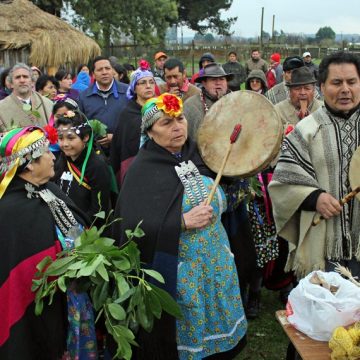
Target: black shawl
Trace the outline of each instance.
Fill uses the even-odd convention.
[[[118,124],[112,138],[110,153],[110,163],[116,176],[119,186],[120,186],[127,170],[139,150],[141,128],[141,106],[137,103],[135,99],[131,99],[127,104],[123,111],[119,115]]]
[[[67,320],[66,303],[66,296],[62,293],[56,294],[52,306],[44,305],[43,313],[37,317],[34,312],[34,294],[31,290],[32,280],[36,271],[35,266],[46,256],[55,257],[56,253],[61,251],[60,243],[56,240],[55,222],[48,206],[43,200],[34,198],[28,200],[26,191],[24,187],[27,182],[16,176],[9,186],[0,202],[0,328],[0,359],[5,360],[21,359],[26,360],[59,360],[66,347]],[[47,187],[58,197],[65,201],[79,223],[87,224],[86,216],[79,211],[54,184],[49,183],[41,187]]]
[[[175,299],[177,280],[177,262],[178,248],[181,224],[181,208],[184,188],[178,177],[174,167],[182,161],[192,160],[199,170],[201,174],[213,177],[213,173],[205,166],[199,154],[195,143],[188,139],[182,150],[182,159],[178,160],[175,156],[150,139],[140,150],[137,156],[127,172],[118,200],[115,211],[115,216],[123,219],[120,223],[116,223],[114,229],[114,237],[122,243],[126,241],[125,230],[134,228],[143,219],[141,227],[145,231],[145,236],[137,240],[141,253],[141,259],[151,268],[160,272],[165,280],[165,288]],[[164,313],[161,320],[157,322],[151,334],[141,331],[138,337],[142,349],[138,349],[138,358],[177,359],[170,354],[177,354],[175,338],[175,321]]]

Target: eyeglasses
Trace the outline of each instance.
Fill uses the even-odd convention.
[[[137,85],[142,86],[151,85],[149,86],[155,85],[155,81],[153,80],[140,80],[135,84]]]
[[[250,79],[250,82],[253,83],[261,83],[261,80],[257,79]]]

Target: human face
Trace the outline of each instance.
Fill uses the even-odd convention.
[[[180,72],[179,68],[177,65],[175,68],[171,69],[165,69],[165,80],[167,84],[170,88],[172,87],[176,87],[180,89],[182,88],[186,76],[185,69],[184,72]]]
[[[164,68],[164,63],[166,62],[167,58],[163,56],[161,57],[156,60],[155,61],[155,67],[160,70],[163,70]]]
[[[291,73],[292,71],[290,70],[288,71],[284,71],[283,73],[284,79],[286,82],[290,82],[291,80]]]
[[[251,55],[251,56],[253,60],[257,60],[260,59],[260,55],[259,51],[253,51]]]
[[[70,73],[59,82],[59,86],[60,90],[64,92],[68,92],[70,90],[72,83],[72,79]]]
[[[314,90],[315,86],[312,84],[308,84],[304,85],[296,86],[289,88],[290,96],[290,100],[294,107],[299,108],[300,108],[300,100],[306,101],[308,106],[313,102],[314,96]]]
[[[13,73],[12,82],[12,86],[14,95],[18,96],[25,99],[29,98],[31,96],[32,86],[32,81],[30,73],[28,70],[21,68],[17,68]]]
[[[100,88],[104,90],[107,89],[113,80],[113,74],[112,67],[109,60],[103,59],[105,60],[100,60],[95,63],[94,68],[94,77]]]
[[[155,83],[156,85],[154,78],[149,76],[150,77],[144,77],[137,81],[135,88],[135,92],[137,96],[137,102],[141,105],[143,105],[146,101],[147,100],[155,96]]]
[[[261,80],[256,78],[251,78],[249,82],[251,90],[256,92],[262,89],[262,85]]]
[[[87,66],[83,66],[80,71],[85,72],[89,74],[89,68]]]
[[[51,81],[47,81],[47,82],[43,89],[39,91],[41,95],[48,97],[48,98],[53,100],[57,93],[57,90],[55,86]]]
[[[90,136],[86,136],[82,140],[74,131],[70,129],[73,126],[70,124],[67,125],[61,125],[57,128],[59,141],[59,145],[61,149],[67,157],[70,157],[73,161],[77,159],[84,149],[87,142]]]
[[[236,62],[237,60],[237,58],[235,54],[230,54],[228,58],[229,61],[232,62]]]
[[[220,98],[225,95],[228,89],[228,87],[226,77],[222,77],[212,78],[210,77],[205,79],[202,83],[206,91],[212,96],[218,98]]]
[[[47,151],[37,159],[31,161],[27,167],[30,171],[31,177],[30,181],[36,185],[41,185],[47,183],[55,174],[54,167],[54,163],[55,157],[48,148]]]
[[[64,114],[68,111],[70,110],[65,106],[63,106],[57,109],[57,110],[54,114],[55,121],[57,120]]]
[[[325,103],[334,110],[347,113],[358,105],[360,101],[360,79],[355,65],[350,63],[344,63],[340,64],[330,64],[328,68],[328,75],[326,81],[320,85],[323,93]]]
[[[175,118],[169,116],[164,114],[160,119],[156,121],[152,127],[148,132],[149,137],[153,139],[156,143],[167,150],[172,153],[180,152],[187,138],[187,120],[183,114]]]
[[[303,58],[304,62],[309,63],[311,62],[311,56],[307,56]]]

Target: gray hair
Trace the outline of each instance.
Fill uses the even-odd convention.
[[[28,71],[32,80],[34,80],[33,75],[33,73],[31,69],[27,64],[23,63],[16,63],[11,69],[8,75],[8,80],[12,85],[13,81],[13,74],[16,70],[20,69],[24,69]]]

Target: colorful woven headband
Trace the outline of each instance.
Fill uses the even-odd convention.
[[[0,199],[15,175],[19,167],[43,155],[48,149],[50,142],[47,137],[48,134],[52,139],[57,141],[57,135],[53,133],[54,129],[49,127],[47,130],[32,126],[26,126],[28,127],[14,129],[4,134],[0,138]]]
[[[149,77],[154,78],[153,74],[150,69],[150,64],[145,60],[141,60],[139,63],[139,68],[132,72],[130,78],[130,82],[126,95],[128,99],[131,99],[135,97],[135,88],[137,83],[140,79],[145,77]]]
[[[152,126],[163,114],[167,114],[171,117],[177,117],[181,115],[183,111],[183,103],[181,99],[177,96],[169,93],[165,93],[156,98],[152,98],[147,101],[142,108],[142,122],[141,129],[143,133]]]

